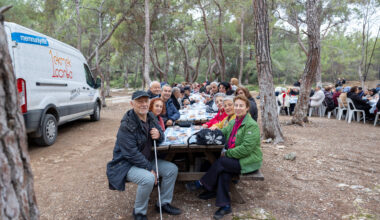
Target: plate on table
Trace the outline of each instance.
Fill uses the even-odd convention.
[[[177,140],[177,137],[175,136],[168,136],[168,138],[167,136],[168,140],[172,141]]]

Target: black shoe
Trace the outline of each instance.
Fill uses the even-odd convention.
[[[191,191],[195,191],[203,187],[200,187],[202,186],[197,185],[196,181],[191,181],[193,182],[189,182],[185,184],[186,189],[191,192]]]
[[[133,212],[134,220],[147,220],[147,216],[139,213],[137,214],[136,215],[135,210],[133,210]]]
[[[223,207],[220,208],[216,211],[214,215],[214,219],[218,220],[223,218],[224,216],[225,215],[230,214],[232,212],[231,208],[226,209]]]
[[[198,195],[198,198],[205,200],[212,199],[210,198],[214,198],[216,197],[216,193],[215,191],[211,191],[205,190],[205,191]]]
[[[162,212],[165,213],[169,214],[170,215],[179,215],[181,214],[181,210],[169,204],[166,204],[161,207],[162,208]],[[160,211],[158,206],[156,206],[157,213],[158,212]]]

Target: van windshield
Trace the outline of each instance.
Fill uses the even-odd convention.
[[[84,64],[84,68],[86,73],[86,80],[88,85],[92,87],[95,87],[95,82],[92,76],[91,72],[86,64]]]

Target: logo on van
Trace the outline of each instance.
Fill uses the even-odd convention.
[[[72,79],[72,76],[73,74],[71,70],[72,64],[71,66],[71,61],[69,58],[65,58],[61,56],[58,55],[58,53],[57,51],[54,55],[52,51],[53,50],[49,50],[49,53],[51,57],[52,65],[53,69],[53,73],[52,77],[55,78],[63,78]]]
[[[13,32],[11,35],[13,41],[15,41],[19,43],[34,44],[44,46],[49,46],[49,44],[47,38],[45,37],[36,36],[23,33],[17,32]]]

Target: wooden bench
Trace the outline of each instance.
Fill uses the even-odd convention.
[[[262,174],[260,170],[258,170],[251,173],[238,175],[234,176],[232,180],[234,181],[239,180],[263,181],[264,179],[264,175]],[[241,195],[238,191],[235,184],[232,181],[230,184],[230,191],[231,199],[235,202],[239,203],[240,204],[244,204],[245,202],[244,198]]]

